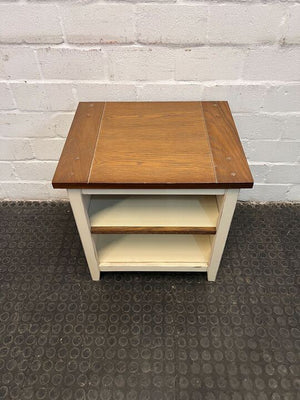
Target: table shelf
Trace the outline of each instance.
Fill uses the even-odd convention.
[[[158,234],[154,235],[140,234],[105,234],[101,235],[93,235],[95,242],[98,255],[99,267],[101,271],[120,271],[124,270],[131,271],[139,270],[146,271],[188,271],[206,271],[211,253],[211,239],[210,235],[179,235]]]
[[[151,196],[133,195],[122,195],[112,196],[107,195],[103,196],[92,196],[89,209],[89,215],[92,234],[160,234],[164,233],[171,234],[215,234],[219,214],[216,196],[185,196],[179,195],[163,196],[155,195]]]

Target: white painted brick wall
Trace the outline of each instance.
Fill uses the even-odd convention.
[[[149,81],[174,80],[175,58],[176,50],[163,47],[154,47],[134,45],[125,47],[119,46],[110,47],[104,49],[106,55],[108,72],[108,79],[115,81]]]
[[[286,12],[285,7],[280,4],[251,4],[247,3],[241,4],[214,4],[212,3],[209,8],[208,31],[208,39],[210,43],[252,44],[273,42],[279,39],[281,35],[281,21]],[[222,29],[220,29],[220,23],[222,23]]]
[[[31,144],[34,155],[37,160],[57,160],[59,157],[61,153],[64,144],[64,140],[61,138],[53,138],[45,139],[47,138],[42,139],[38,138],[40,139],[31,139]]]
[[[10,110],[15,108],[15,103],[13,99],[12,93],[8,84],[6,83],[0,82],[0,108],[3,110]]]
[[[47,79],[84,80],[98,80],[105,79],[105,66],[103,52],[101,48],[94,49],[70,48],[52,48],[48,47],[37,50],[37,55],[43,77]]]
[[[199,81],[234,80],[241,75],[246,54],[246,50],[242,48],[226,46],[220,46],[214,47],[205,46],[203,47],[198,47],[179,49],[176,52],[176,64],[175,79],[179,81]]]
[[[207,42],[207,23],[208,7],[205,5],[178,5],[174,7],[174,5],[148,4],[137,6],[137,37],[140,42],[147,44],[151,43],[178,44],[202,44]],[[151,23],[149,23],[149,15],[151,18]]]
[[[247,85],[243,84],[234,84],[220,83],[213,82],[204,86],[203,100],[218,100],[223,98],[229,101],[232,111],[236,113],[251,113],[252,117],[254,112],[258,112],[262,109],[263,103],[263,99],[265,95],[267,89],[265,84],[258,84],[248,83]]]
[[[300,14],[300,4],[297,4],[290,7],[289,6],[288,13],[289,17],[287,26],[286,31],[286,43],[293,44],[299,44],[300,42],[300,32],[299,28]]]
[[[264,99],[264,110],[267,112],[292,112],[299,113],[300,93],[300,83],[291,83],[293,84],[283,85],[280,84],[271,86],[267,91],[266,95]]]
[[[62,112],[53,113],[47,112],[25,112],[19,113],[15,111],[8,113],[0,113],[0,137],[19,137],[28,138],[35,137],[39,138],[44,137],[65,137],[71,124],[73,117],[73,112],[66,113]]]
[[[228,100],[232,110],[256,183],[254,189],[242,191],[240,198],[244,200],[269,201],[300,200],[300,5],[298,0],[110,0],[79,0],[75,2],[64,0],[26,0],[0,1],[0,198],[23,199],[50,199],[66,197],[65,190],[53,190],[50,182],[78,101]]]
[[[64,111],[73,110],[76,104],[73,93],[71,84],[46,83],[42,82],[40,83],[12,83],[10,84],[18,109],[22,111],[53,111],[60,110]]]
[[[32,149],[30,143],[28,139],[20,139],[0,138],[0,160],[32,160],[34,157]]]
[[[114,4],[110,5],[100,4],[91,4],[88,6],[84,4],[73,4],[67,3],[60,7],[60,12],[62,17],[66,39],[70,43],[81,43],[79,44],[93,43],[97,44],[102,43],[132,43],[136,40],[135,17],[135,10],[133,5],[127,4]]]
[[[35,55],[34,49],[29,47],[11,46],[7,47],[0,48],[0,80],[6,80],[25,79],[23,80],[35,79],[39,80],[41,77]]]
[[[244,66],[242,76],[244,80],[287,81],[300,81],[300,46],[290,47],[281,49],[281,48],[263,46],[249,49],[244,60]]]
[[[261,162],[262,158],[265,162],[274,163],[295,163],[299,160],[300,152],[300,142],[295,143],[286,141],[283,142],[279,141],[267,141],[256,140],[244,142],[244,148],[249,161],[252,162]]]
[[[50,4],[36,4],[28,2],[28,4],[21,4],[17,3],[13,4],[0,4],[0,18],[1,22],[0,27],[0,43],[48,43],[55,44],[63,42],[62,31],[59,20],[59,16],[56,5]]]
[[[120,101],[134,101],[137,97],[137,85],[132,83],[128,84],[121,84],[112,82],[106,83],[99,83],[95,82],[89,83],[82,82],[78,82],[73,85],[77,95],[77,98],[81,101],[90,101],[92,97],[96,101],[116,101],[117,98]]]

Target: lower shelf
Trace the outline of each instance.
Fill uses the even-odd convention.
[[[141,270],[146,271],[206,271],[208,264],[211,251],[211,246],[210,235],[180,235],[156,234],[152,235],[142,234],[104,234],[102,235],[93,235],[98,253],[99,265],[101,271],[121,271],[125,269],[129,271]]]

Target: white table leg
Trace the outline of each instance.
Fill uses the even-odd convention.
[[[217,224],[217,230],[216,234],[213,239],[212,244],[212,251],[210,261],[208,267],[207,275],[208,281],[215,281],[219,267],[228,234],[230,227],[236,204],[239,192],[239,189],[228,189],[223,196],[219,198],[223,199],[219,202],[219,220]]]
[[[88,215],[88,210],[90,199],[90,195],[83,195],[81,189],[69,189],[68,194],[74,216],[84,251],[89,268],[91,276],[94,281],[98,281],[100,278],[100,272],[97,254],[94,242],[91,234],[90,227],[90,223]]]

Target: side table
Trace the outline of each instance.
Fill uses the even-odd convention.
[[[180,271],[207,272],[208,281],[215,281],[237,200],[240,188],[251,188],[254,184],[227,101],[213,102],[87,102],[79,104],[53,179],[53,188],[67,188],[71,205],[92,279],[99,280],[101,271]]]

